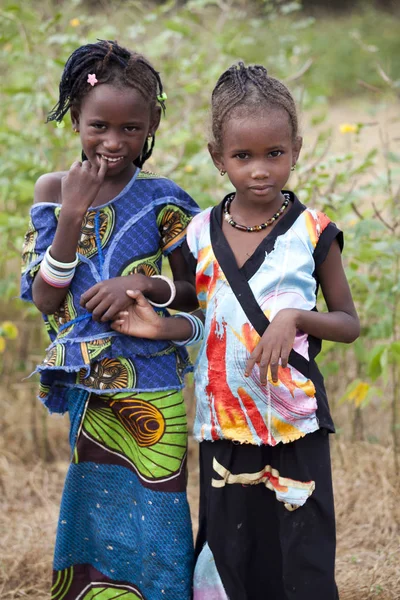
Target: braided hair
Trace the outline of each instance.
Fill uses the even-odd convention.
[[[88,74],[95,73],[99,84],[106,83],[135,89],[154,107],[159,102],[165,114],[165,106],[162,81],[159,74],[144,56],[120,46],[116,41],[100,40],[96,43],[84,45],[75,50],[68,59],[65,65],[59,86],[59,99],[57,103],[48,115],[47,122],[54,121],[61,122],[71,107],[79,105],[83,98],[92,88],[87,80]],[[147,139],[140,155],[133,163],[140,168],[151,155],[155,144],[155,134],[153,134],[150,145]]]
[[[262,65],[247,66],[242,62],[233,65],[220,76],[212,93],[212,131],[216,145],[222,147],[222,133],[224,124],[235,109],[255,109],[266,106],[283,108],[288,114],[292,129],[293,138],[296,138],[298,131],[298,122],[296,106],[291,94],[285,85],[277,79],[269,76],[266,69]]]

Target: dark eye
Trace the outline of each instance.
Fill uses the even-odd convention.
[[[125,130],[129,132],[133,132],[138,130],[138,128],[139,127],[131,125],[133,126],[127,126],[126,125]]]
[[[283,152],[279,150],[274,150],[276,151],[273,151],[269,153],[271,157],[276,158],[282,155],[283,153]]]
[[[244,160],[248,158],[249,156],[249,154],[244,152],[239,152],[241,153],[238,153],[234,156],[240,160]]]
[[[101,130],[105,129],[105,125],[101,123],[93,123],[91,126],[96,129]]]

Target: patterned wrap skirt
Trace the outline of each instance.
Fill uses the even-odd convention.
[[[192,594],[193,544],[190,514],[186,496],[187,421],[182,392],[176,390],[135,394],[117,393],[113,395],[98,396],[79,389],[71,389],[67,395],[71,422],[70,439],[72,458],[67,475],[62,498],[55,551],[51,600],[104,600],[120,598],[127,600],[189,600]]]
[[[200,513],[194,576],[194,600],[339,600],[334,575],[335,551],[335,524],[328,431],[321,429],[293,442],[271,446],[264,445],[236,444],[227,440],[200,442]]]

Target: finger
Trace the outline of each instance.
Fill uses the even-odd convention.
[[[92,314],[92,319],[96,321],[101,321],[102,317],[106,312],[109,308],[109,304],[110,303],[105,300],[101,302],[93,309]]]
[[[271,376],[272,380],[274,383],[278,382],[278,375],[279,361],[280,351],[278,351],[274,350],[271,356],[270,362]]]
[[[121,332],[125,323],[123,322],[125,321],[114,320],[110,325],[110,327],[114,330],[118,332]]]
[[[70,170],[74,169],[79,168],[82,166],[82,162],[77,160],[75,161],[71,164]]]
[[[288,346],[283,346],[281,352],[281,365],[284,369],[285,368],[288,366],[288,361],[291,348]]]
[[[267,385],[267,381],[268,369],[270,355],[269,352],[263,352],[263,354],[261,360],[259,364],[259,370],[260,382],[263,386]]]
[[[137,290],[127,290],[127,295],[136,302],[137,306],[138,306],[144,309],[150,310],[154,313],[153,309],[141,291]]]
[[[87,311],[92,312],[99,306],[103,303],[104,303],[105,307],[106,307],[103,312],[110,306],[110,302],[106,303],[106,302],[102,297],[101,295],[97,294],[95,296],[86,302],[84,307]]]
[[[260,353],[256,348],[250,356],[246,363],[245,374],[246,377],[250,376],[256,362],[259,362],[261,354]]]
[[[90,171],[92,169],[92,165],[89,160],[85,160],[82,164],[82,169],[88,171]]]
[[[106,311],[101,318],[101,322],[104,322],[115,319],[115,318],[118,314],[119,310],[115,306],[111,305]]]
[[[99,176],[100,181],[104,181],[103,180],[108,169],[108,161],[101,157],[100,160],[100,165],[98,173],[98,178]]]
[[[98,290],[97,284],[96,284],[90,288],[85,292],[81,295],[80,302],[80,306],[85,307],[86,307],[86,303],[97,294]]]

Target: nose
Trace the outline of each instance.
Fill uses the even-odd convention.
[[[103,144],[104,148],[108,150],[110,152],[116,152],[121,149],[122,144],[119,135],[116,133],[108,132],[108,134],[104,140],[103,139]]]
[[[258,180],[267,179],[270,175],[269,171],[266,164],[264,162],[258,161],[253,164],[252,173],[252,178]]]

